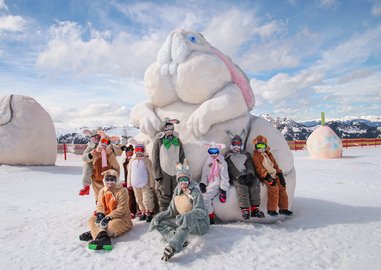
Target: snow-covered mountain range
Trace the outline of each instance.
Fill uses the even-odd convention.
[[[348,116],[341,118],[330,118],[326,119],[326,125],[332,128],[340,138],[370,138],[381,137],[381,116],[362,116],[358,117]],[[278,117],[273,117],[268,114],[264,115],[259,115],[273,124],[284,136],[286,140],[306,140],[313,130],[318,127],[321,123],[320,119],[315,119],[307,121],[298,122],[291,119]],[[83,129],[91,129],[96,127],[89,127],[83,126],[76,128],[56,128],[57,139],[58,143],[65,143],[83,144],[88,142],[88,140],[83,134]],[[131,126],[104,126],[103,129],[107,134],[111,135],[126,136],[126,131],[128,136],[133,136],[139,133],[137,129]]]

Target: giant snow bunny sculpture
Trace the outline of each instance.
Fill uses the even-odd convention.
[[[146,71],[144,77],[145,89],[149,97],[148,101],[136,105],[131,112],[130,119],[134,126],[141,128],[139,136],[148,137],[151,141],[155,141],[155,135],[160,129],[161,123],[166,117],[181,120],[176,127],[184,146],[185,156],[190,162],[192,177],[198,181],[201,177],[202,168],[207,156],[202,146],[202,141],[215,141],[230,145],[230,139],[225,130],[229,130],[234,134],[241,134],[242,130],[246,130],[246,150],[252,154],[254,147],[251,141],[260,134],[267,137],[273,153],[285,175],[289,197],[289,203],[291,207],[295,188],[296,175],[295,173],[293,156],[282,134],[270,123],[263,118],[252,116],[250,112],[256,102],[248,79],[241,69],[231,61],[231,59],[209,44],[201,34],[196,32],[177,29],[168,36],[158,53],[156,62],[150,65]],[[227,193],[227,203],[222,205],[217,199],[214,203],[216,216],[223,221],[233,221],[242,219],[234,188],[231,186]],[[261,208],[266,210],[267,194],[266,187],[261,186]]]
[[[56,160],[57,152],[57,144],[54,124],[49,114],[37,101],[30,97],[18,95],[9,95],[7,96],[0,96],[0,164],[17,165],[54,165]]]

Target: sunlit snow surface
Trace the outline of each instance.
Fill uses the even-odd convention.
[[[0,166],[0,180],[2,191],[0,198],[1,212],[0,238],[2,247],[0,263],[2,269],[211,269],[381,269],[381,147],[362,148],[344,149],[343,159],[319,160],[309,158],[307,151],[294,152],[297,177],[295,196],[293,205],[294,217],[269,224],[259,224],[251,222],[243,222],[213,225],[208,233],[201,237],[192,236],[188,247],[182,253],[176,254],[168,263],[159,261],[165,244],[158,232],[147,232],[148,224],[134,220],[134,229],[122,237],[112,240],[114,248],[111,252],[88,250],[86,244],[78,240],[78,235],[87,230],[87,220],[95,208],[93,195],[82,197],[77,195],[81,185],[81,162],[79,156],[70,155],[65,162],[60,154],[55,167],[22,167]]]

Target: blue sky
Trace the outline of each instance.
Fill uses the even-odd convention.
[[[326,118],[367,115],[381,116],[381,0],[303,0],[215,1],[151,1],[83,0],[79,1],[23,0],[0,0],[0,95],[19,94],[33,97],[50,113],[56,125],[83,125],[126,124],[129,111],[134,105],[147,99],[143,84],[144,71],[155,60],[157,52],[167,36],[173,29],[182,28],[201,32],[212,45],[231,57],[246,73],[250,79],[257,101],[253,114],[269,113],[273,116],[289,117],[296,120],[318,119],[321,111],[326,111]]]

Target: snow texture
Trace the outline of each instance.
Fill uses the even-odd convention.
[[[52,120],[50,116],[37,101],[30,97],[17,95],[10,95],[8,96],[0,96],[0,164],[19,165],[54,165],[56,160],[57,152],[57,145],[55,133],[55,128]]]
[[[166,244],[158,232],[148,232],[148,224],[134,220],[134,229],[123,236],[112,240],[114,248],[111,252],[88,250],[85,242],[79,241],[78,235],[88,230],[87,221],[95,208],[93,194],[82,198],[76,194],[81,187],[82,162],[80,157],[69,154],[68,160],[64,162],[62,155],[58,155],[57,166],[0,166],[0,183],[2,190],[1,202],[3,218],[1,224],[0,237],[3,247],[0,262],[2,269],[118,269],[126,265],[130,269],[208,269],[212,266],[216,269],[335,269],[345,270],[379,269],[381,262],[381,174],[379,168],[381,161],[381,147],[344,149],[343,158],[326,160],[311,159],[306,151],[294,152],[298,180],[293,207],[294,217],[267,224],[261,224],[250,222],[238,222],[213,225],[205,236],[191,236],[189,246],[182,252],[176,255],[167,263],[160,260]]]

